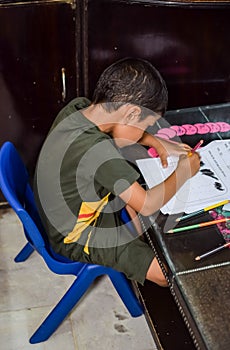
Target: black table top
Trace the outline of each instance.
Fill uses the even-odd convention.
[[[196,229],[195,230],[171,234],[167,234],[165,229],[165,221],[170,227],[170,220],[173,220],[173,216],[168,217],[164,215],[160,214],[155,219],[151,219],[152,225],[147,228],[147,237],[149,242],[157,253],[159,261],[165,261],[169,269],[168,273],[170,284],[170,289],[178,305],[195,344],[198,349],[212,349],[223,350],[227,349],[229,344],[230,323],[230,250],[227,248],[200,261],[195,261],[195,257],[206,251],[210,250],[226,242],[225,241],[216,226]],[[207,215],[191,220],[190,218],[190,224],[208,219],[208,213]]]
[[[170,289],[179,310],[194,342],[195,348],[209,350],[227,350],[230,346],[230,252],[228,248],[197,262],[194,257],[225,243],[224,239],[216,225],[178,233],[168,234],[169,229],[175,226],[175,215],[164,215],[159,212],[149,218],[142,218],[146,231],[146,236],[149,243],[155,251],[160,262],[164,261],[168,267],[168,274]],[[181,125],[188,124],[195,125],[196,123],[205,124],[210,122],[215,123],[221,121],[230,124],[230,103],[221,105],[199,107],[167,112],[165,118],[152,128],[148,130],[155,134],[162,128],[167,128],[171,125]],[[206,144],[215,139],[230,139],[230,131],[214,132],[209,131],[203,134],[197,132],[192,135],[185,134],[180,136],[181,141],[193,146],[202,138]],[[209,213],[186,220],[186,226],[192,224],[211,220]],[[137,148],[136,159],[144,157]],[[178,141],[178,135],[172,139]],[[185,226],[185,221],[180,225]]]

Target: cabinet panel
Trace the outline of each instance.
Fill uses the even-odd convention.
[[[117,0],[85,0],[85,22],[87,37],[85,48],[86,55],[85,76],[85,90],[90,96],[96,81],[104,68],[115,60],[128,56],[145,58],[151,61],[160,71],[166,80],[169,91],[169,109],[173,109],[226,102],[230,101],[230,72],[229,68],[230,54],[230,7],[229,3],[212,2],[174,1],[138,0],[133,1]]]
[[[1,98],[0,111],[0,145],[6,140],[13,141],[21,153],[30,171],[33,172],[37,154],[44,138],[56,114],[64,104],[76,96],[77,91],[76,76],[76,54],[75,31],[76,25],[75,12],[70,3],[29,3],[0,5],[0,94]],[[64,76],[61,72],[65,73],[66,97],[63,99],[63,88]]]

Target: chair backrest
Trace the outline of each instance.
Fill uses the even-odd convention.
[[[60,274],[72,274],[77,276],[84,267],[84,263],[72,261],[54,252],[50,245],[35,204],[34,195],[29,182],[29,175],[25,166],[19,154],[14,146],[10,141],[3,144],[0,150],[0,187],[4,196],[23,224],[24,232],[27,240],[30,244],[43,258],[49,268],[54,272]]]
[[[19,154],[14,146],[11,142],[5,142],[1,148],[0,153],[0,186],[4,196],[19,217],[23,225],[26,237],[33,247],[40,252],[41,250],[47,243],[44,233],[44,229],[40,220],[34,199],[33,193],[29,181],[29,175],[25,166]]]

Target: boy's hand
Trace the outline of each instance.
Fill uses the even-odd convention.
[[[157,138],[157,142],[158,141],[154,147],[156,150],[161,160],[162,165],[163,167],[167,167],[168,166],[167,157],[171,155],[178,155],[176,156],[186,155],[191,151],[191,147],[188,145],[183,143],[179,143],[165,140]]]
[[[199,171],[200,165],[200,157],[199,153],[195,152],[188,156],[182,155],[180,156],[177,168],[184,172],[184,173],[187,178],[188,179],[192,177]]]

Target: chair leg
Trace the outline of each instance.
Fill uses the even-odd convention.
[[[143,313],[143,308],[140,302],[134,292],[131,286],[131,284],[123,274],[116,271],[112,271],[112,272],[109,276],[116,290],[123,302],[127,308],[132,317],[137,317],[142,315]]]
[[[42,342],[48,339],[54,332],[68,315],[73,308],[81,298],[86,291],[97,276],[93,274],[89,275],[87,271],[82,271],[80,276],[76,278],[76,279],[70,287],[66,293],[46,318],[29,340],[31,344]]]
[[[141,305],[134,293],[129,282],[123,274],[112,269],[100,267],[99,269],[97,265],[85,265],[79,275],[59,302],[54,308],[35,332],[30,339],[30,343],[33,344],[45,341],[50,337],[68,315],[95,279],[97,277],[104,274],[108,274],[115,288],[132,316],[137,317],[143,314],[143,310]]]
[[[26,260],[27,260],[28,257],[33,253],[34,249],[30,244],[31,243],[27,243],[18,254],[15,258],[14,261],[18,263],[18,262],[22,262]]]

